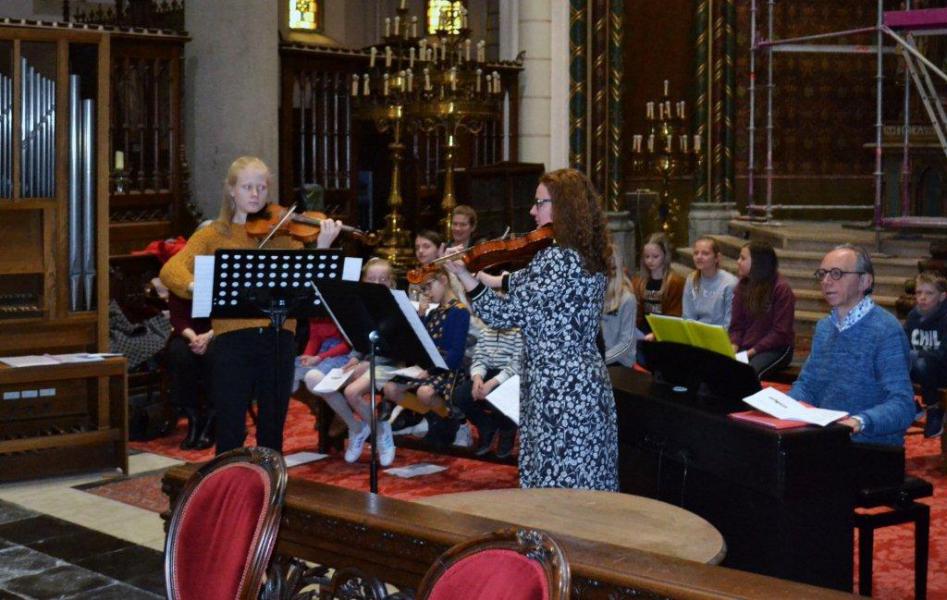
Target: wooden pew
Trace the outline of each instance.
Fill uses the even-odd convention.
[[[283,565],[291,557],[337,569],[354,568],[398,587],[416,589],[423,575],[438,556],[452,545],[486,532],[510,526],[505,523],[314,482],[291,479],[288,486],[276,549],[277,561]],[[706,565],[564,536],[557,536],[565,551],[572,570],[573,597],[594,599],[649,598],[677,598],[689,600],[707,600],[711,598],[820,599],[852,597],[839,592],[720,567]],[[190,464],[169,469],[163,479],[163,491],[170,497],[172,505],[187,479],[200,465]]]

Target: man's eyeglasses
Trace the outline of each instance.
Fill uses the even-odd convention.
[[[543,199],[539,198],[536,198],[533,205],[537,209],[541,208],[544,204],[553,202],[552,201],[552,200],[548,198]]]
[[[833,280],[837,281],[841,279],[843,275],[852,274],[860,275],[867,273],[864,271],[845,271],[837,268],[833,268],[828,270],[819,268],[814,273],[814,277],[820,282],[828,275]]]

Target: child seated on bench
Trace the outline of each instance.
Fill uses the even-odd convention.
[[[947,305],[944,301],[947,296],[947,279],[936,273],[927,270],[916,277],[915,288],[916,307],[908,314],[904,327],[911,347],[911,380],[920,386],[922,398],[926,411],[925,438],[939,437],[943,432],[944,409],[939,405],[938,388],[947,386],[947,345],[943,342],[947,333]]]

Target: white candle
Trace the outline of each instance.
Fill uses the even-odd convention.
[[[370,76],[368,72],[363,75],[363,95],[367,96],[370,95]]]
[[[401,22],[400,16],[396,16],[394,19],[394,35],[400,35],[400,20]]]
[[[666,149],[669,154],[672,150],[672,146],[673,136],[669,134],[666,139]]]
[[[481,91],[481,86],[482,70],[478,67],[475,72],[476,74],[476,79],[475,90],[478,95]]]
[[[455,66],[450,69],[449,81],[450,79],[450,87],[452,92],[456,92],[457,78],[457,71]]]
[[[666,100],[668,101],[665,101],[665,113],[668,119],[672,118],[671,104],[670,100]]]
[[[359,78],[358,74],[353,74],[352,77],[352,96],[357,96],[358,94],[358,90]]]
[[[418,56],[420,61],[426,61],[426,49],[427,39],[421,39],[418,43],[419,51]]]
[[[385,37],[391,36],[390,35],[390,31],[391,21],[390,17],[386,17],[385,20],[385,30],[384,28],[385,34],[384,32]]]
[[[467,9],[462,7],[461,10],[461,27],[462,29],[466,29],[468,28],[468,24]]]
[[[655,138],[654,134],[650,134],[648,138],[647,145],[648,152],[651,153],[654,151],[654,142]]]
[[[406,9],[406,0],[400,0],[400,9],[402,10]]]
[[[383,77],[383,96],[388,96],[389,92],[389,74],[384,72]]]
[[[681,148],[682,152],[686,154],[688,151],[688,137],[685,133],[680,136],[680,140]]]
[[[695,153],[700,153],[701,151],[701,146],[702,142],[701,137],[698,133],[697,135],[694,135],[694,145],[693,143]]]
[[[408,70],[406,74],[406,78],[407,90],[409,93],[413,91],[413,71],[409,70]]]
[[[646,105],[646,119],[653,119],[654,117],[654,102],[647,102]]]
[[[432,42],[431,46],[431,50],[432,56],[431,60],[434,61],[437,59],[438,53],[438,42],[434,41],[436,42]]]
[[[492,81],[492,74],[487,73],[486,78],[486,85],[487,93],[491,93],[493,88]]]
[[[669,94],[669,80],[664,80],[664,96],[668,96]]]
[[[465,59],[468,63],[471,59],[471,41],[469,38],[464,41],[464,49]]]
[[[430,73],[428,68],[424,68],[424,82],[425,80],[424,87],[425,91],[431,91],[432,89],[430,77]]]
[[[377,52],[377,48],[373,46],[370,51],[370,68],[374,68]]]
[[[412,38],[416,38],[417,36],[418,20],[417,16],[412,16],[411,21],[411,36]]]
[[[115,153],[114,162],[115,166],[115,170],[119,171],[124,170],[124,155],[123,151],[116,151]]]
[[[659,110],[658,115],[659,113],[659,120],[663,120],[664,118],[664,104],[659,102],[658,106]]]
[[[385,67],[388,68],[391,66],[392,58],[392,50],[390,46],[386,46],[385,49]]]
[[[416,48],[412,47],[409,50],[409,68],[413,68],[415,59],[415,49]]]
[[[477,44],[477,61],[482,63],[485,62],[485,40],[480,40]]]
[[[500,94],[501,92],[501,83],[500,76],[498,72],[494,71],[494,82],[495,90],[494,90],[496,94]]]

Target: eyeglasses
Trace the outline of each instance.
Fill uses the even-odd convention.
[[[828,274],[831,279],[837,281],[841,279],[843,275],[852,274],[860,275],[867,273],[864,271],[845,271],[837,268],[833,268],[828,270],[819,268],[813,274],[817,281],[821,282]]]
[[[553,202],[552,201],[552,200],[548,198],[543,199],[539,198],[536,198],[533,205],[537,209],[541,208],[544,204]]]

